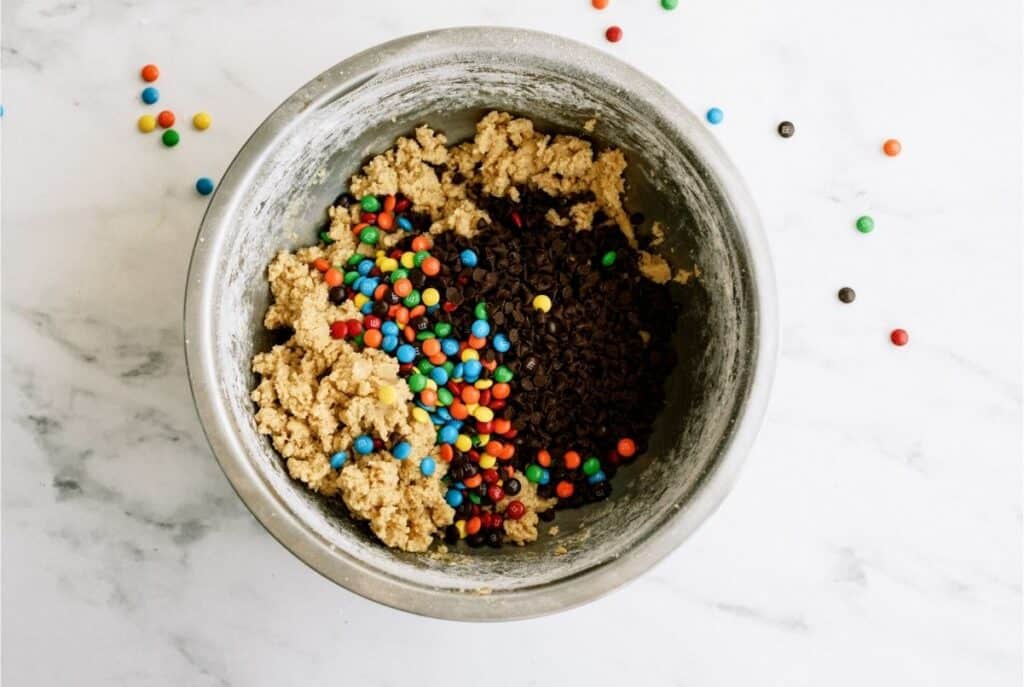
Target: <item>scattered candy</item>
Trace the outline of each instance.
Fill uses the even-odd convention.
[[[896,139],[887,139],[883,144],[883,151],[885,155],[892,157],[898,156],[901,152],[902,148],[900,141]]]
[[[158,124],[163,128],[170,128],[175,123],[175,115],[170,110],[165,110],[158,113],[157,120]]]
[[[849,304],[855,301],[856,294],[853,288],[849,287],[842,287],[838,292],[838,299],[843,303]]]
[[[718,125],[724,120],[724,113],[719,107],[711,107],[706,114],[706,118],[709,123],[713,125]]]
[[[661,0],[661,5],[663,9],[668,10],[675,10],[678,6],[678,0]]]
[[[201,195],[206,196],[213,192],[215,185],[212,179],[205,177],[200,177],[195,184],[196,191]]]
[[[139,130],[144,133],[149,133],[156,129],[157,123],[156,117],[147,114],[139,117],[137,124]]]
[[[865,215],[858,218],[855,225],[857,230],[861,233],[866,234],[872,232],[875,227],[874,221],[872,217]]]
[[[795,126],[792,122],[786,121],[782,121],[778,126],[778,132],[781,137],[785,138],[789,138],[793,136],[795,132]]]
[[[174,147],[179,143],[180,137],[177,131],[173,129],[167,129],[162,135],[161,139],[164,145],[168,147]]]
[[[602,10],[606,8],[609,4],[609,0],[591,0],[592,7],[598,10]]]
[[[157,80],[159,76],[159,68],[153,64],[148,64],[141,68],[141,78],[147,82],[153,82]]]
[[[206,112],[199,112],[193,116],[192,121],[194,128],[201,131],[209,128],[213,122],[210,114]]]
[[[159,90],[154,87],[145,87],[141,93],[141,98],[144,103],[149,104],[155,104],[159,99]]]
[[[890,339],[893,344],[901,347],[906,345],[909,341],[909,335],[906,330],[897,328],[893,330],[890,335]]]
[[[611,26],[606,30],[605,35],[607,41],[614,43],[618,42],[622,39],[623,33],[622,29],[618,26]]]

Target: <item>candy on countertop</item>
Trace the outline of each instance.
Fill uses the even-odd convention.
[[[592,7],[595,9],[600,10],[606,9],[609,3],[609,0],[591,0]]]
[[[791,122],[787,121],[783,121],[778,124],[777,130],[779,135],[784,138],[789,138],[793,136],[795,132],[795,125]]]
[[[174,125],[175,121],[175,116],[172,111],[164,110],[158,114],[157,119],[158,124],[163,128],[167,129]]]
[[[144,133],[149,133],[155,130],[157,126],[157,119],[152,115],[146,114],[141,116],[140,116],[137,122],[137,126],[140,131]]]
[[[623,36],[623,32],[621,27],[613,25],[608,28],[605,33],[606,40],[609,42],[616,43],[620,41]]]
[[[887,139],[883,144],[883,151],[887,156],[892,157],[898,156],[901,152],[902,146],[899,140],[895,139]]]
[[[200,131],[208,129],[212,123],[212,119],[210,114],[204,111],[195,114],[192,119],[193,127]]]
[[[201,195],[206,196],[213,192],[215,185],[212,179],[205,177],[200,177],[195,184],[196,191]]]
[[[898,327],[890,333],[890,339],[893,344],[900,347],[905,346],[909,341],[909,335],[907,331]]]
[[[180,136],[176,130],[172,129],[167,129],[162,135],[161,140],[166,147],[174,147],[180,142]]]
[[[666,10],[675,10],[678,6],[678,0],[661,0],[661,7]]]
[[[711,107],[706,113],[706,120],[713,125],[719,125],[724,119],[724,113],[719,107]]]
[[[839,300],[843,303],[848,304],[853,302],[856,298],[856,294],[854,289],[850,287],[843,287],[838,291],[837,295]]]
[[[148,64],[140,69],[141,78],[147,82],[153,82],[158,79],[160,72],[158,67],[153,64]]]
[[[143,89],[141,93],[141,98],[144,103],[149,104],[155,104],[159,99],[160,94],[157,88],[151,86]]]
[[[866,234],[872,232],[875,227],[874,221],[872,217],[866,215],[858,217],[855,224],[857,230],[861,233]]]

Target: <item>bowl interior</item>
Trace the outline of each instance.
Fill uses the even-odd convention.
[[[339,558],[346,566],[313,565],[339,582],[367,593],[351,576],[363,574],[408,590],[489,590],[488,604],[500,603],[501,596],[579,579],[642,546],[669,522],[685,513],[707,477],[714,472],[748,396],[757,346],[757,308],[747,244],[731,202],[708,162],[706,140],[700,151],[693,141],[707,138],[698,119],[677,105],[671,110],[652,104],[644,85],[625,91],[621,83],[555,58],[489,47],[463,48],[427,44],[414,51],[387,51],[373,59],[373,69],[349,73],[343,63],[307,86],[269,119],[225,176],[199,237],[212,268],[194,277],[207,280],[203,288],[214,384],[201,392],[213,396],[239,459],[273,497],[274,504],[254,510],[263,521],[277,517],[296,520],[307,543],[295,548],[320,548],[320,560]],[[669,228],[662,252],[675,267],[700,268],[701,278],[677,289],[683,308],[675,343],[680,361],[667,386],[667,404],[656,425],[648,453],[634,465],[619,471],[610,500],[558,515],[559,533],[522,548],[513,546],[438,556],[405,554],[380,545],[337,504],[318,498],[290,479],[268,440],[256,433],[249,393],[255,382],[249,367],[252,354],[271,345],[261,322],[269,299],[265,268],[276,252],[313,243],[329,204],[368,157],[391,146],[395,138],[423,122],[448,135],[449,143],[471,137],[476,119],[493,108],[529,116],[545,131],[582,133],[585,121],[596,118],[595,144],[621,148],[629,158],[628,205]],[[263,497],[233,478],[236,488],[249,505]]]

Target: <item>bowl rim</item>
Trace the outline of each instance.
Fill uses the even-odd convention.
[[[340,552],[285,507],[277,493],[261,478],[231,431],[226,408],[216,402],[216,367],[212,344],[213,311],[209,272],[215,268],[215,243],[232,211],[235,198],[260,165],[262,153],[285,133],[304,110],[331,102],[379,70],[425,50],[502,53],[514,56],[526,53],[599,75],[604,79],[643,88],[648,104],[677,118],[695,120],[696,116],[666,89],[646,74],[589,45],[543,32],[502,27],[475,26],[450,28],[408,35],[364,50],[329,68],[297,90],[276,108],[245,142],[224,173],[200,224],[189,263],[184,306],[184,342],[187,373],[196,411],[211,450],[239,498],[272,536],[312,569],[352,592],[396,609],[434,618],[475,621],[525,619],[569,609],[593,600],[638,577],[680,546],[719,506],[733,486],[759,430],[768,404],[778,353],[777,301],[771,256],[756,207],[739,173],[706,127],[693,128],[688,139],[728,199],[750,259],[752,294],[758,318],[751,338],[756,348],[747,396],[739,409],[734,430],[724,440],[719,459],[683,508],[625,554],[599,564],[579,574],[536,587],[487,594],[414,585]]]

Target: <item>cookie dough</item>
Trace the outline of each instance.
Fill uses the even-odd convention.
[[[359,204],[329,209],[331,245],[318,245],[278,254],[267,270],[273,301],[264,318],[267,329],[292,329],[290,340],[254,357],[251,367],[260,377],[251,399],[256,403],[256,425],[285,460],[290,475],[321,495],[341,498],[353,516],[367,521],[374,534],[386,545],[408,551],[426,551],[438,533],[453,523],[454,511],[444,500],[446,464],[438,455],[433,424],[415,419],[413,397],[394,358],[377,349],[356,347],[329,334],[332,321],[362,318],[352,301],[332,304],[324,279],[311,265],[320,258],[341,266],[356,252],[373,258],[376,249],[356,241],[353,230],[360,222]],[[424,126],[386,152],[371,159],[349,184],[352,196],[401,194],[412,203],[411,211],[429,217],[431,234],[451,231],[470,238],[491,222],[487,212],[474,201],[478,192],[518,202],[521,189],[540,190],[552,196],[579,198],[560,215],[552,209],[551,225],[589,230],[598,211],[615,223],[635,249],[638,243],[623,204],[625,158],[619,150],[595,151],[590,142],[574,136],[544,134],[535,130],[532,121],[493,111],[479,122],[473,140],[447,148],[446,137]],[[505,538],[520,545],[538,538],[538,514],[553,507],[558,499],[538,497],[536,486],[516,472],[523,489],[514,497],[527,507],[522,519],[504,519]],[[671,272],[662,257],[641,252],[641,265],[646,276],[659,283],[671,280]],[[385,448],[360,456],[351,447],[361,433],[380,438]],[[400,441],[410,442],[413,452],[404,460],[396,460],[386,448]],[[382,233],[376,250],[385,251],[402,239],[403,232]],[[436,472],[424,477],[419,462],[428,456],[436,460]],[[330,457],[341,450],[349,454],[340,470],[332,469]],[[508,496],[495,506],[502,513],[511,500]]]

